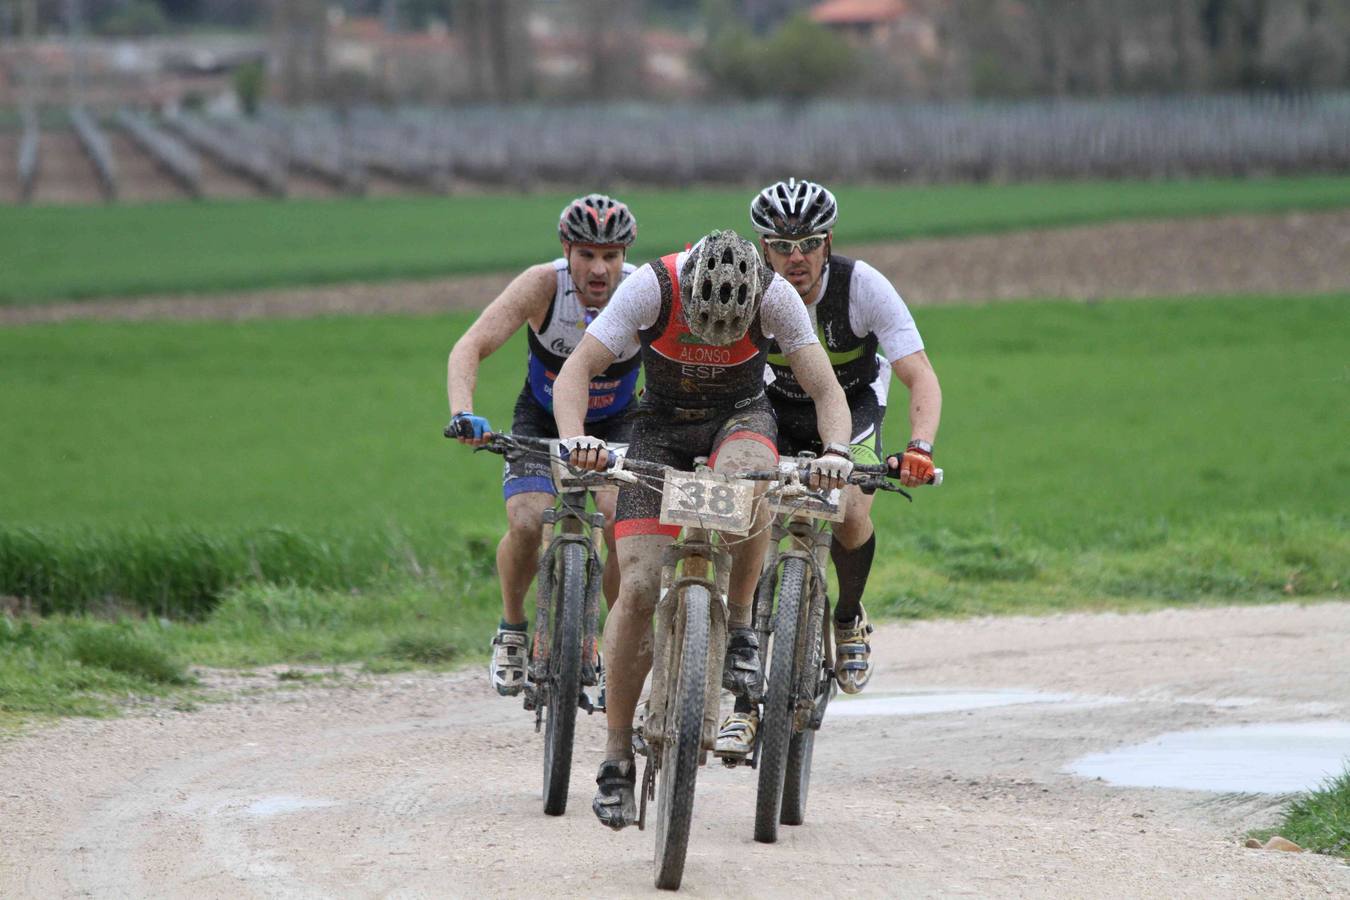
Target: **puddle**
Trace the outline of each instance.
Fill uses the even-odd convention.
[[[1066,694],[1058,694],[1024,691],[991,691],[985,692],[933,693],[910,693],[873,696],[857,699],[849,699],[840,694],[829,704],[827,716],[831,718],[841,716],[910,716],[962,711],[1012,705],[1036,703],[1061,703],[1081,698]]]
[[[336,801],[304,798],[289,796],[274,796],[257,800],[244,809],[245,815],[262,818],[293,812],[311,809],[325,808],[337,805]]]
[[[1342,773],[1350,756],[1350,722],[1307,722],[1237,726],[1164,734],[1146,743],[1083,757],[1067,769],[1074,774],[1123,786],[1154,787],[1241,793],[1292,793],[1317,787],[1327,777]]]

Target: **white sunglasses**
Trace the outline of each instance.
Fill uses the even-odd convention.
[[[765,238],[765,245],[774,252],[786,256],[791,255],[794,250],[799,250],[804,255],[812,252],[822,246],[828,238],[828,234],[818,234],[795,240],[780,238]]]

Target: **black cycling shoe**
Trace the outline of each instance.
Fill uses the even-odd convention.
[[[760,679],[761,671],[758,636],[751,627],[729,628],[726,655],[723,670],[723,687],[739,697],[743,697],[752,701],[758,701],[762,692]]]
[[[603,761],[597,775],[598,790],[591,807],[601,823],[617,831],[636,823],[637,815],[635,794],[636,776],[636,766],[632,758]]]

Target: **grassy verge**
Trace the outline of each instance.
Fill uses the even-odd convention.
[[[1350,861],[1350,768],[1343,774],[1328,779],[1321,787],[1300,796],[1291,803],[1278,827],[1255,832],[1253,836],[1263,840],[1277,834],[1310,851],[1341,857]]]
[[[558,252],[552,223],[570,195],[557,194],[361,200],[180,203],[69,208],[0,206],[0,303],[39,303],[60,299],[170,292],[210,292],[361,280],[374,281],[517,269]],[[1089,182],[921,187],[841,186],[837,192],[845,214],[836,236],[845,243],[1069,225],[1125,219],[1343,208],[1350,205],[1350,177],[1300,177],[1270,179],[1167,182]],[[680,247],[714,227],[748,228],[746,208],[753,191],[743,189],[624,192],[642,226],[634,255],[641,259]]]
[[[230,590],[208,616],[197,622],[154,617],[123,616],[110,620],[88,616],[15,617],[0,614],[0,732],[28,718],[56,715],[107,715],[130,699],[164,698],[190,704],[201,691],[188,666],[247,667],[277,664],[359,664],[368,671],[382,672],[414,667],[441,667],[484,656],[487,636],[496,622],[495,581],[459,581],[452,585],[425,579],[418,582],[393,582],[356,593],[256,585]]]

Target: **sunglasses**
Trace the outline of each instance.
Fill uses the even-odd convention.
[[[765,239],[765,245],[774,252],[786,256],[791,255],[794,250],[799,250],[804,255],[812,252],[824,245],[829,235],[819,234],[796,240],[777,238]]]

